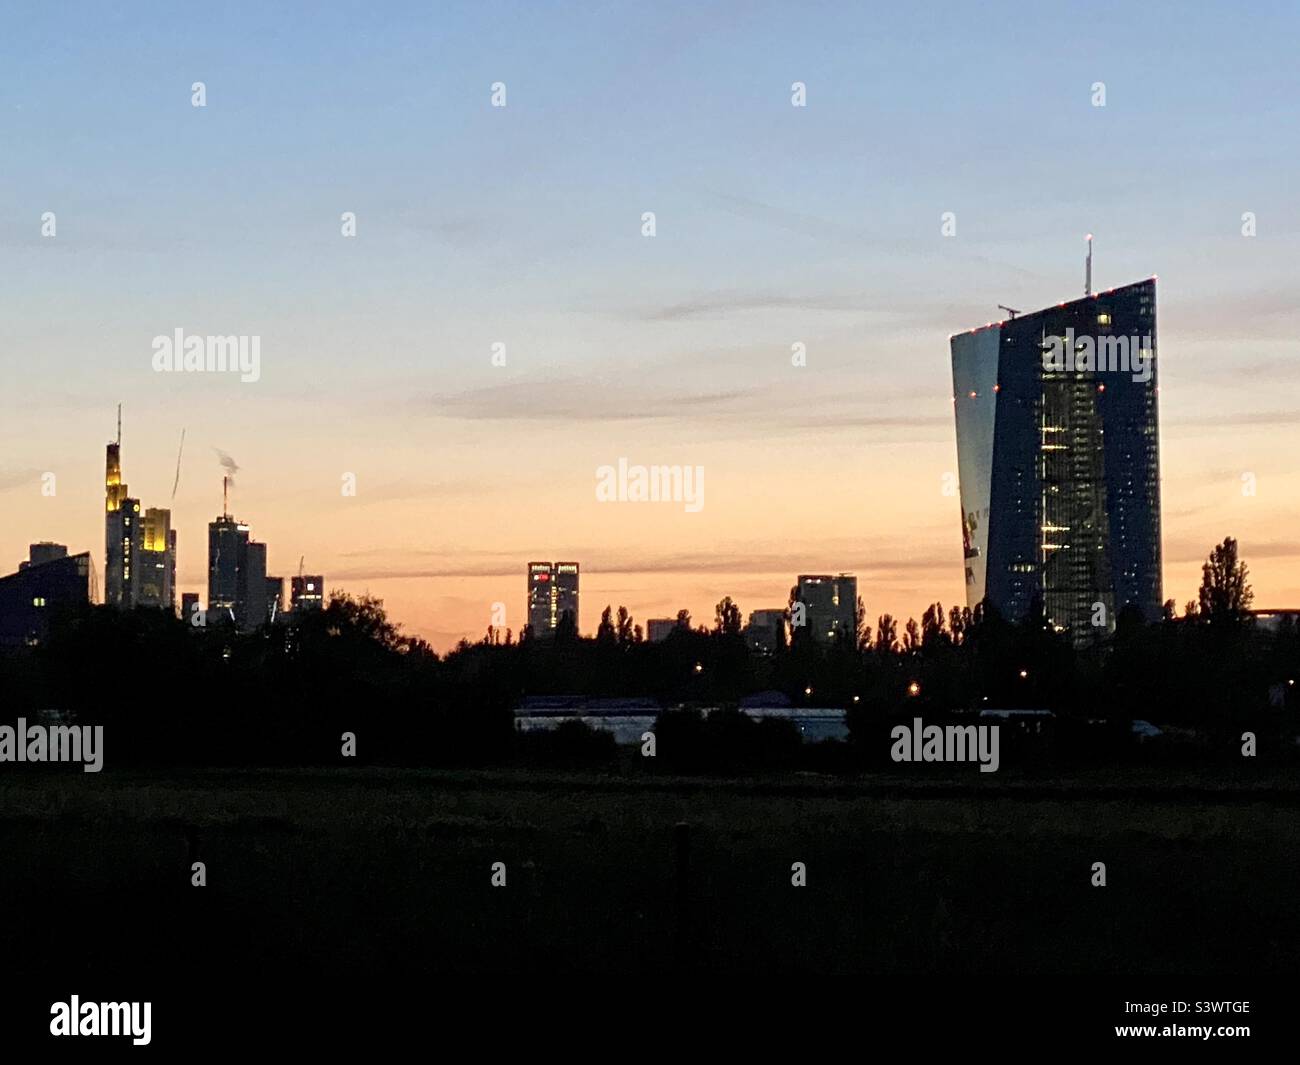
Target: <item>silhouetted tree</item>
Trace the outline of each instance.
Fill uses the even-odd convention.
[[[1202,570],[1202,580],[1198,596],[1198,618],[1213,625],[1231,625],[1239,623],[1245,618],[1253,600],[1253,591],[1249,583],[1246,564],[1238,559],[1238,545],[1235,539],[1228,537],[1213,549]]]

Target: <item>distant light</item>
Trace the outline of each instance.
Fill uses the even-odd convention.
[[[977,398],[977,392],[972,390],[969,394],[969,398]]]
[[[856,703],[860,702],[860,696],[854,694],[852,702]],[[1294,683],[1293,681],[1289,683]]]
[[[1019,677],[1022,679],[1027,679],[1028,675],[1027,670],[1021,670],[1019,673]]]
[[[1000,384],[995,384],[993,389],[995,393],[1001,392],[1000,391]]]
[[[919,695],[921,689],[919,683],[913,680],[908,687],[908,695],[914,697]]]
[[[806,687],[803,693],[807,696],[811,696],[813,689],[810,687]]]
[[[1093,240],[1093,234],[1089,232],[1086,236],[1086,240],[1090,241]]]
[[[697,662],[694,667],[694,673],[698,674],[702,673],[703,669],[703,665]]]
[[[1102,383],[1098,385],[1098,391],[1100,392],[1104,392],[1105,390],[1105,385],[1106,384]]]

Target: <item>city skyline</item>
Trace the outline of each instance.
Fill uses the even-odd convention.
[[[1285,398],[1300,382],[1291,348],[1300,323],[1293,264],[1298,223],[1289,184],[1298,149],[1277,134],[1300,81],[1290,50],[1298,16],[1282,5],[1262,5],[1244,35],[1228,13],[1164,8],[1091,8],[1099,23],[1125,27],[1100,51],[1063,52],[1052,12],[1015,10],[1016,41],[985,11],[787,11],[779,5],[594,14],[397,7],[361,39],[347,13],[321,11],[303,26],[289,14],[249,9],[239,20],[145,4],[77,33],[38,9],[24,41],[1,41],[0,141],[12,146],[0,214],[0,272],[8,287],[0,360],[0,556],[12,570],[31,543],[51,538],[102,562],[102,451],[118,401],[126,408],[123,458],[134,498],[169,507],[179,549],[175,594],[207,592],[203,539],[220,491],[220,449],[238,461],[231,506],[269,546],[268,572],[325,574],[331,586],[382,597],[394,619],[441,650],[482,635],[500,601],[515,632],[525,621],[518,573],[528,558],[578,558],[584,566],[580,629],[591,632],[606,602],[648,617],[707,616],[725,593],[746,611],[780,605],[795,573],[855,572],[870,619],[965,602],[961,549],[944,477],[957,475],[947,337],[1010,306],[1045,307],[1083,294],[1083,234],[1096,234],[1095,287],[1161,276],[1163,593],[1180,605],[1194,596],[1205,554],[1226,535],[1238,537],[1262,608],[1300,603],[1300,547],[1295,538],[1300,418]],[[597,502],[595,472],[620,460],[707,469],[703,509]],[[154,371],[152,341],[184,333],[260,337],[259,379]],[[181,430],[188,440],[175,500],[170,499]],[[492,107],[492,84],[508,86],[508,107]],[[793,83],[806,84],[806,107],[791,106]],[[343,213],[355,214],[356,237],[340,235]],[[206,85],[206,107],[191,106],[194,82]],[[44,213],[57,215],[57,235],[42,236]]]

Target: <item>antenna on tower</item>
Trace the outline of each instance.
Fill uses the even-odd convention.
[[[1092,250],[1093,236],[1090,232],[1086,237],[1088,248],[1086,262],[1085,285],[1085,296],[1091,296],[1092,292]]]
[[[229,518],[228,503],[228,476],[223,476],[223,518]]]
[[[122,406],[119,402],[117,409],[117,434],[116,443],[120,447],[121,437],[122,413]]]
[[[1008,313],[1009,317],[1013,320],[1021,312],[1008,306],[999,304],[998,308]]]

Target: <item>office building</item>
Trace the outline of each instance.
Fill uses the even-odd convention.
[[[967,604],[972,608],[985,599],[1013,621],[1039,609],[1055,631],[1068,632],[1078,647],[1112,632],[1118,612],[1131,605],[1150,621],[1160,616],[1162,600],[1156,345],[1156,286],[1154,278],[953,335],[951,347]]]
[[[207,621],[209,625],[227,621],[244,631],[254,630],[264,623],[268,614],[266,571],[267,545],[251,539],[249,526],[233,518],[228,511],[228,479],[223,479],[223,514],[209,524],[208,551],[209,565]]]
[[[296,613],[322,609],[324,605],[324,578],[320,575],[300,575],[291,578],[291,612]]]
[[[657,619],[648,619],[647,624],[647,638],[649,642],[659,642],[667,638],[675,628],[677,624],[676,618],[661,618]]]
[[[796,604],[802,604],[804,625],[809,636],[818,643],[832,643],[838,638],[856,639],[856,612],[857,594],[856,577],[848,574],[833,575],[800,575],[792,592],[792,628],[796,627],[797,613],[794,609]]]
[[[267,609],[267,620],[272,623],[280,619],[283,613],[284,578],[268,575],[265,579],[265,593]]]
[[[576,631],[579,618],[579,564],[575,562],[529,562],[528,567],[528,623],[535,637],[554,636],[563,615],[570,614]]]
[[[752,650],[764,654],[772,654],[786,642],[786,610],[776,608],[756,610],[750,613],[745,632],[746,645]]]
[[[169,509],[147,508],[141,521],[141,545],[138,560],[137,604],[175,611],[176,532],[171,526],[171,513]]]
[[[0,646],[35,646],[48,635],[51,620],[58,612],[90,603],[91,561],[89,552],[71,556],[65,554],[48,557],[47,551],[36,552],[44,561],[31,558],[14,573],[0,578]]]

